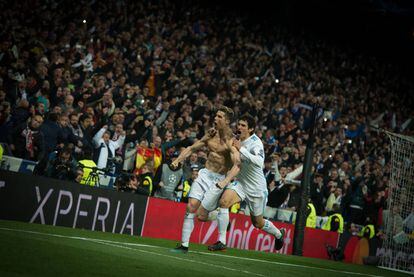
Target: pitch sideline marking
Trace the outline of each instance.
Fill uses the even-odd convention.
[[[126,249],[141,252],[143,253],[156,255],[158,256],[171,258],[188,263],[188,262],[200,264],[205,265],[210,267],[214,267],[222,269],[227,269],[227,270],[239,272],[244,273],[250,275],[261,276],[265,277],[265,275],[260,274],[243,270],[239,270],[223,266],[221,266],[204,262],[186,259],[174,256],[162,254],[134,248],[129,247],[111,243],[111,241],[103,242],[105,241],[97,241],[95,242],[101,244]]]
[[[358,275],[365,276],[378,277],[382,277],[384,276],[353,272],[331,269],[302,265],[272,261],[255,259],[253,258],[242,257],[226,255],[211,253],[195,251],[188,251],[191,253],[223,257],[257,262],[273,264],[285,266],[304,268],[321,270],[340,273]],[[107,240],[96,239],[83,237],[72,236],[68,236],[56,234],[25,230],[20,229],[6,228],[0,227],[0,230],[13,231],[43,235],[55,237],[75,239],[95,242],[115,246],[114,244],[118,244],[132,246],[138,246],[152,248],[160,248],[169,249],[166,247],[156,246],[144,244],[123,242]],[[159,255],[181,259],[177,257],[151,252],[147,252]],[[144,251],[146,250],[141,250],[127,247],[128,249],[140,251]],[[188,261],[186,258],[182,260]],[[228,268],[231,270],[236,270],[232,269]],[[235,271],[240,271],[239,269]],[[252,272],[248,274],[253,274]],[[258,276],[263,276],[262,274]],[[211,264],[205,263],[209,265]]]
[[[224,266],[217,265],[204,262],[182,258],[171,255],[167,255],[140,249],[133,248],[117,244],[125,244],[121,242],[112,241],[108,240],[102,240],[82,237],[72,236],[68,236],[50,233],[46,233],[34,231],[6,228],[0,227],[0,230],[11,231],[16,231],[26,233],[42,235],[55,237],[62,238],[66,238],[80,240],[88,241],[109,246],[136,251],[148,254],[152,254],[158,256],[175,259],[187,263],[189,262],[199,264],[210,267],[216,267],[214,268],[224,269],[240,273],[244,273],[249,275],[253,275],[258,276],[265,277],[267,276],[261,274],[252,272],[245,270],[241,270],[228,267]],[[141,246],[153,248],[165,248],[163,247],[153,246],[141,244],[132,244],[137,246]],[[132,243],[125,243],[126,244],[130,244]]]

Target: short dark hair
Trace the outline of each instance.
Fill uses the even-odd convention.
[[[59,152],[58,150],[59,155],[62,155],[64,153],[71,155],[72,155],[72,153],[73,149],[69,146],[65,145]]]
[[[243,115],[239,118],[239,122],[241,120],[246,121],[249,129],[253,129],[253,131],[256,127],[256,122],[254,118],[249,114],[245,114]]]
[[[87,114],[82,114],[79,119],[79,122],[83,122],[87,119],[92,119],[92,117],[91,117]]]
[[[225,115],[227,119],[231,122],[233,122],[234,118],[234,111],[230,108],[226,106],[222,105],[219,108],[218,106],[217,112],[220,111],[222,111]]]

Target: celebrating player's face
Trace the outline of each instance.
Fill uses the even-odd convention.
[[[214,122],[215,123],[215,127],[219,129],[224,127],[226,124],[226,120],[225,113],[222,111],[218,111],[216,114]]]
[[[248,128],[248,124],[247,122],[243,120],[239,120],[238,123],[237,128],[238,132],[240,135],[240,139],[243,139],[241,140],[248,138],[250,136],[250,132],[254,130]]]

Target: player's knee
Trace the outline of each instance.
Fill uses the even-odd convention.
[[[186,209],[187,213],[196,213],[198,207],[197,206],[190,203],[189,202]]]
[[[198,208],[197,215],[197,219],[200,221],[204,222],[208,221],[208,212],[204,210],[203,209],[201,206],[199,210]]]
[[[252,224],[253,224],[255,228],[262,229],[264,226],[264,222],[257,221],[253,221]]]
[[[198,220],[203,222],[207,222],[208,220],[208,215],[198,214],[197,217]]]
[[[219,203],[219,207],[222,208],[229,208],[231,205],[231,200],[227,198],[223,198],[221,199],[220,199]]]

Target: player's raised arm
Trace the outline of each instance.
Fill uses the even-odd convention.
[[[173,161],[171,165],[175,168],[179,166],[180,162],[181,163],[188,158],[191,154],[204,146],[206,146],[207,141],[213,137],[215,136],[216,132],[214,129],[210,129],[203,137],[203,138],[197,141],[193,144],[182,151],[175,161]]]

